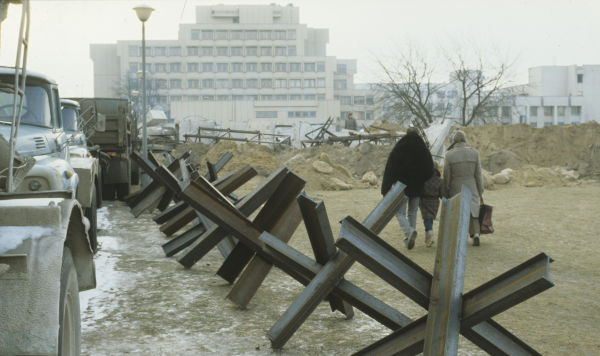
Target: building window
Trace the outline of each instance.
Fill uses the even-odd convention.
[[[213,63],[202,63],[202,72],[213,72]]]
[[[529,109],[530,113],[530,117],[537,117],[538,113],[538,107],[536,106],[531,106]]]
[[[290,79],[289,82],[289,88],[301,88],[301,79]]]
[[[146,63],[146,71],[148,72],[152,72],[152,64],[148,63]],[[166,71],[166,63],[165,65],[165,73]]]
[[[187,97],[187,100],[191,102],[198,101],[199,101],[199,96],[197,95],[191,95]]]
[[[365,119],[368,120],[372,120],[374,115],[373,111],[367,111],[366,114]]]
[[[189,79],[187,83],[188,83],[188,88],[196,89],[199,88],[199,80],[197,79]]]
[[[154,66],[154,70],[156,73],[160,73],[168,71],[167,70],[167,65],[164,63],[155,63]]]
[[[243,56],[243,51],[242,47],[231,47],[231,56]]]
[[[138,47],[139,46],[129,46],[129,56],[134,57],[135,57],[139,56]]]
[[[351,96],[341,96],[340,99],[340,104],[343,105],[351,105]]]
[[[261,63],[261,72],[272,72],[272,64],[270,63]]]
[[[246,40],[257,40],[257,31],[253,30],[249,31],[247,31],[245,32],[246,38]]]
[[[271,40],[271,31],[260,31],[260,40]]]
[[[276,79],[274,80],[275,82],[274,87],[277,88],[287,88],[287,80],[285,79]]]
[[[275,34],[274,39],[277,40],[285,40],[286,38],[286,31],[275,31],[274,34]]]
[[[230,39],[233,40],[242,40],[242,31],[231,31],[230,35],[231,35]]]
[[[272,88],[272,80],[270,79],[261,79],[261,88]]]
[[[286,56],[286,47],[282,47],[278,46],[279,47],[275,47],[275,56]]]
[[[288,117],[291,118],[312,118],[316,117],[316,111],[289,111],[288,113]]]
[[[265,101],[269,101],[274,99],[273,98],[272,95],[261,95],[261,100]]]
[[[301,63],[290,63],[290,72],[301,72]]]
[[[169,47],[169,56],[181,56],[181,47]]]
[[[199,67],[198,63],[187,63],[187,72],[199,72]]]
[[[181,72],[181,63],[170,63],[170,72],[178,73]]]
[[[315,88],[315,79],[304,79],[304,88]]]
[[[171,79],[170,81],[170,85],[169,85],[171,89],[181,89],[182,87],[182,81],[179,79]]]
[[[228,72],[228,63],[217,63],[217,72],[225,73]]]
[[[232,100],[235,101],[242,101],[244,100],[244,96],[242,95],[232,95]]]
[[[212,56],[213,54],[213,47],[202,47],[202,56]]]
[[[247,79],[246,82],[246,88],[258,88],[258,80],[256,79]]]
[[[261,47],[261,56],[271,56],[272,54],[272,47]]]
[[[182,101],[182,96],[176,95],[178,96],[170,96],[170,101],[173,102],[177,102]]]
[[[553,117],[554,112],[554,108],[551,106],[543,106],[544,116],[549,117]]]
[[[228,88],[229,82],[229,80],[227,79],[217,79],[215,82],[217,90],[218,89]]]
[[[166,89],[167,87],[167,80],[165,79],[157,79],[155,82],[156,88],[161,89]]]
[[[257,111],[256,114],[256,118],[277,118],[277,111]]]
[[[583,74],[577,74],[577,83],[583,83]]]
[[[275,101],[286,101],[287,99],[287,95],[283,95],[279,94],[280,95],[275,95],[274,98]]]
[[[217,56],[228,56],[228,47],[217,47]]]
[[[217,101],[228,101],[230,100],[230,96],[228,95],[217,95],[216,98]]]
[[[288,30],[287,33],[287,39],[290,40],[295,40],[296,38],[296,30]]]
[[[243,88],[243,80],[241,79],[232,79],[232,88]]]
[[[292,101],[298,101],[302,100],[302,95],[300,94],[290,94],[289,96],[289,100]]]
[[[191,39],[194,40],[199,40],[200,38],[200,31],[198,30],[191,30]]]
[[[166,47],[156,47],[155,46],[154,51],[155,56],[166,56]]]
[[[365,103],[365,97],[363,96],[355,96],[354,99],[354,104],[357,105],[364,105]]]
[[[317,88],[325,88],[325,84],[326,82],[324,78],[318,78],[316,82]]]
[[[346,89],[347,87],[347,83],[345,79],[341,80],[334,80],[334,89]]]
[[[213,40],[213,31],[211,30],[202,30],[201,35],[202,33],[202,40]]]
[[[571,116],[575,116],[577,117],[581,115],[581,106],[572,106],[571,109]]]
[[[296,46],[288,46],[288,56],[296,56],[297,54]]]
[[[315,63],[304,63],[304,72],[315,72]]]
[[[258,95],[247,95],[246,98],[246,100],[251,101],[258,101],[259,99]]]
[[[360,120],[365,120],[365,112],[363,111],[358,111],[357,114],[357,119]]]
[[[366,99],[366,104],[369,105],[374,105],[374,97],[372,96],[367,96]]]
[[[152,56],[152,47],[146,47],[145,55],[148,56]],[[140,54],[141,52],[141,47],[140,49]]]
[[[216,31],[216,40],[227,40],[228,38],[227,34],[228,34],[226,30],[220,30]]]
[[[257,67],[258,67],[257,63],[246,63],[246,72],[257,72]]]
[[[138,63],[136,62],[130,62],[128,71],[132,73],[136,73],[138,70]]]
[[[325,101],[326,99],[326,98],[325,94],[318,94],[317,96],[317,100],[320,101]]]
[[[325,62],[318,62],[316,63],[317,71],[318,72],[325,72]]]
[[[286,63],[275,63],[275,72],[287,72],[286,67]]]
[[[564,106],[558,106],[557,109],[557,116],[562,117],[564,117],[566,113],[566,107]]]
[[[336,74],[346,74],[347,72],[347,65],[345,64],[337,64],[336,69]]]
[[[316,100],[316,95],[314,94],[306,94],[308,95],[304,95],[304,100],[308,100],[312,101]]]
[[[505,119],[509,119],[511,116],[511,112],[512,110],[510,106],[502,106],[501,111],[501,117]]]
[[[214,101],[214,95],[203,95],[202,98],[203,101]]]
[[[234,72],[243,72],[243,63],[232,63],[231,66],[231,71]]]
[[[246,56],[257,56],[257,47],[246,47]]]
[[[188,46],[187,49],[186,54],[187,52],[187,56],[198,56],[199,54],[199,48],[195,46]]]

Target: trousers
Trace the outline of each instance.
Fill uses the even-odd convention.
[[[416,228],[417,213],[419,206],[419,197],[410,197],[404,196],[401,201],[399,209],[397,213],[396,212],[396,217],[405,235],[404,239],[408,239],[410,235]]]

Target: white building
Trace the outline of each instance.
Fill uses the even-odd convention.
[[[515,97],[512,123],[526,123],[538,127],[553,125],[572,124],[581,123],[594,120],[600,122],[600,65],[585,65],[581,66],[572,65],[568,66],[544,66],[529,68],[529,82],[526,86],[522,86],[523,93]]]
[[[215,125],[225,128],[274,130],[277,125],[295,125],[301,122],[323,122],[329,117],[345,117],[351,111],[358,120],[375,120],[375,105],[371,91],[355,89],[356,60],[342,60],[326,54],[326,46],[329,40],[329,29],[315,29],[299,22],[299,8],[291,5],[284,6],[268,5],[229,6],[221,5],[196,7],[196,24],[179,24],[179,34],[176,40],[146,40],[146,55],[147,87],[150,104],[162,106],[176,122],[180,122],[183,131],[195,131],[194,127]],[[94,63],[94,89],[96,97],[129,96],[132,90],[139,90],[139,80],[136,73],[141,70],[141,42],[137,41],[119,41],[115,44],[91,44],[91,56]]]

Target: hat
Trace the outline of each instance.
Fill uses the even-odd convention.
[[[465,133],[461,130],[455,130],[454,133],[452,141],[452,143],[465,142],[466,142],[466,138]]]

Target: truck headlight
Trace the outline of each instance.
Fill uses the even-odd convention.
[[[65,173],[66,178],[69,179],[73,176],[73,172],[69,170],[66,170]]]
[[[29,189],[32,191],[37,191],[41,188],[42,184],[37,180],[34,179],[29,182]]]

